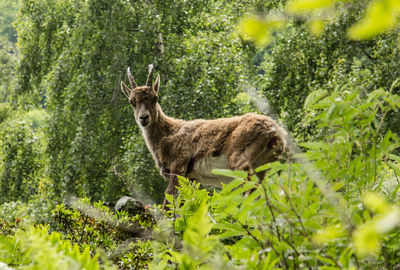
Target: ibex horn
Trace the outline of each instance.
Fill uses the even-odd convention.
[[[149,72],[146,85],[152,87],[153,75],[153,66],[151,63],[149,66]]]
[[[131,84],[132,90],[137,87],[137,86],[132,75],[130,71],[130,67],[128,67],[127,72],[130,84]]]

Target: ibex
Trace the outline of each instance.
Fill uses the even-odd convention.
[[[122,91],[127,98],[134,111],[135,119],[139,126],[149,149],[162,176],[170,181],[165,193],[176,195],[177,175],[197,180],[201,183],[206,185],[219,186],[223,183],[229,183],[232,179],[227,177],[211,174],[212,169],[224,169],[252,171],[259,166],[277,160],[283,152],[286,147],[285,132],[274,120],[267,116],[250,113],[240,116],[210,120],[198,120],[186,121],[172,118],[164,114],[158,102],[158,95],[160,83],[159,73],[153,85],[153,66],[149,64],[149,72],[146,85],[138,87],[128,67],[127,72],[131,88],[129,88],[122,80],[121,85]],[[261,181],[264,177],[266,172],[260,172],[256,174]]]

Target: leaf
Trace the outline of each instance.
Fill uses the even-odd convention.
[[[173,195],[165,193],[165,197],[168,202],[172,204],[173,204],[174,200],[174,199]]]
[[[370,222],[356,229],[353,234],[353,243],[356,251],[359,256],[363,257],[367,255],[372,255],[378,253],[380,249],[380,236],[378,232],[374,223]]]
[[[396,161],[400,163],[400,156],[394,154],[390,154],[387,156],[391,159]]]
[[[88,265],[87,263],[86,269],[89,270],[98,270],[99,268],[98,260],[99,258],[99,254],[95,254],[91,259],[89,263]]]
[[[326,96],[327,92],[326,90],[320,89],[315,91],[314,91],[309,94],[306,98],[305,102],[304,103],[304,108],[310,108],[317,102]]]
[[[381,88],[378,89],[373,91],[368,94],[368,98],[367,101],[368,103],[372,101],[373,100],[377,99],[381,97],[385,94],[385,91]]]
[[[177,262],[182,263],[182,260],[183,254],[180,253],[172,250],[169,250],[169,252],[171,255]]]
[[[260,269],[266,270],[270,270],[277,269],[277,267],[275,265],[279,262],[280,258],[276,258],[274,259],[275,256],[273,252],[268,252],[267,258],[265,260],[261,261],[261,264]]]
[[[216,175],[220,175],[230,177],[236,179],[247,179],[248,174],[246,173],[248,172],[240,171],[241,170],[234,171],[227,169],[213,169],[211,172]]]
[[[250,16],[241,20],[238,27],[238,31],[241,36],[246,40],[253,40],[257,45],[262,46],[268,44],[271,40],[271,33],[277,29],[282,28],[285,24],[284,19],[276,16],[269,16],[267,19],[259,17],[254,16]]]
[[[266,200],[258,199],[262,194],[263,191],[261,186],[260,186],[247,197],[246,196],[244,200],[242,203],[238,212],[234,215],[240,223],[245,224],[248,217],[252,218],[251,217],[250,215],[254,215],[255,212],[256,214],[258,209],[264,209],[265,201]]]
[[[69,250],[68,248],[68,245],[66,245],[61,249],[69,251],[69,252],[71,252],[67,254],[72,257],[74,259],[78,261],[79,261],[80,253],[79,247],[78,245],[74,245],[72,249],[73,250]],[[67,244],[66,242],[65,244]]]
[[[361,225],[362,223],[363,225],[363,219],[358,213],[354,212],[352,215],[351,219],[353,223],[357,226]]]
[[[352,247],[349,246],[341,252],[339,259],[339,261],[342,267],[346,269],[349,268],[350,264],[350,261],[353,254],[353,250]]]
[[[289,12],[293,14],[297,14],[299,15],[303,14],[307,14],[320,10],[324,8],[327,8],[333,5],[336,1],[334,0],[292,0],[287,3],[286,7]]]
[[[396,186],[391,193],[392,198],[396,197],[398,192],[400,188],[400,185],[396,185]]]
[[[398,164],[394,164],[393,162],[388,161],[388,164],[389,166],[394,172],[399,178],[400,176],[400,166]]]
[[[330,148],[330,147],[327,143],[321,142],[306,142],[302,143],[299,143],[299,146],[313,150],[318,151],[322,149],[325,150],[329,150]]]
[[[214,242],[215,237],[209,235],[213,225],[210,221],[209,217],[207,216],[208,212],[208,206],[206,203],[202,203],[197,210],[192,216],[188,218],[188,226],[186,230],[183,235],[183,237],[185,248],[189,248],[188,252],[191,250],[196,252],[205,254],[211,251],[213,247],[216,243]],[[200,254],[196,254],[197,258]]]
[[[398,21],[398,16],[400,13],[400,2],[396,0],[376,0],[371,2],[370,6],[368,8],[365,16],[358,22],[349,28],[347,33],[350,38],[356,40],[369,39],[374,37],[382,33],[395,27]]]
[[[341,225],[333,225],[325,228],[319,231],[315,234],[313,235],[312,240],[315,243],[319,245],[335,240],[343,236],[345,231],[344,230]]]
[[[336,265],[335,261],[329,258],[324,257],[320,255],[316,255],[316,259],[317,258],[322,262],[326,264],[332,265]]]
[[[341,189],[346,183],[345,181],[340,181],[333,183],[331,186],[333,191],[337,191]]]
[[[79,261],[83,267],[83,268],[87,268],[85,267],[90,264],[91,257],[90,254],[90,248],[88,245],[82,253],[80,257],[77,261]]]
[[[386,233],[388,232],[400,224],[400,211],[396,208],[393,209],[393,210],[380,217],[376,219],[376,227],[378,232],[381,233]]]
[[[243,203],[244,204],[249,204],[251,205],[256,200],[260,197],[259,196],[263,194],[263,190],[262,185],[259,185],[257,189],[255,191],[251,192],[251,194],[246,197]]]
[[[281,170],[286,169],[286,165],[281,163],[278,161],[275,162],[267,163],[256,168],[255,171],[255,172],[259,172],[268,170],[268,175],[272,175]]]
[[[315,109],[326,109],[330,107],[331,107],[332,103],[332,100],[328,97],[329,98],[325,98],[312,105],[309,105],[310,108]]]
[[[390,206],[389,205],[381,196],[376,193],[371,192],[367,192],[363,197],[363,202],[366,207],[372,211],[378,213],[386,213],[390,210]]]
[[[223,239],[226,238],[237,236],[241,236],[246,234],[241,226],[237,223],[218,223],[213,226],[214,229],[222,230],[224,231],[220,234],[218,234],[218,237]]]
[[[314,35],[318,37],[322,34],[327,23],[327,21],[325,20],[318,19],[314,19],[309,21],[309,26],[311,31]]]
[[[236,179],[232,181],[226,185],[223,185],[223,190],[222,188],[221,194],[229,193],[234,189],[240,186],[244,181],[241,179]]]

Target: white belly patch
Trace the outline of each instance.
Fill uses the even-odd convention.
[[[206,158],[195,163],[192,172],[188,174],[188,178],[193,178],[197,180],[202,184],[207,185],[221,187],[221,182],[226,184],[233,180],[232,178],[224,176],[212,174],[211,171],[214,169],[229,169],[227,155],[223,154],[215,157],[209,156]]]

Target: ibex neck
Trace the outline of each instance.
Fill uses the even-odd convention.
[[[153,145],[159,143],[162,138],[172,133],[179,128],[181,120],[178,120],[170,117],[164,114],[160,106],[157,103],[157,116],[154,123],[148,128],[144,130],[144,134],[146,138],[146,142],[148,139],[148,143]]]

